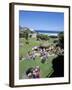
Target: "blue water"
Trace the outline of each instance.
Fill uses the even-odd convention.
[[[43,30],[34,30],[37,32],[48,33],[59,33],[64,31],[55,31]]]
[[[45,34],[51,36],[49,35],[57,36],[60,32],[64,32],[62,31],[52,31],[40,30],[34,30],[38,33],[41,34]]]

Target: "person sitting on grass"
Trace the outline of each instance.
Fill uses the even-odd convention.
[[[33,78],[36,78],[36,73],[34,68],[32,75],[33,75]]]
[[[43,56],[44,54],[43,49],[40,49],[40,56]]]
[[[40,67],[38,66],[36,66],[35,70],[36,74],[36,78],[40,78]]]
[[[44,63],[46,63],[44,62],[48,59],[48,55],[47,51],[43,51],[43,54],[41,58],[41,62]]]
[[[32,67],[27,70],[26,73],[26,74],[29,79],[34,78],[40,78],[40,70],[39,66],[34,67],[36,68],[32,68]]]
[[[40,78],[40,70],[39,66],[36,66],[34,70],[33,71],[33,78]]]
[[[33,76],[32,75],[32,73],[28,73],[28,75],[27,75],[30,80]]]
[[[48,58],[48,52],[46,50],[45,53],[46,61]]]

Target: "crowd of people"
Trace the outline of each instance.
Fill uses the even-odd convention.
[[[30,50],[27,54],[26,59],[29,60],[35,60],[37,56],[37,55],[41,58],[41,62],[45,62],[48,58],[48,52],[44,49],[39,49],[39,51],[35,52],[34,49],[31,53]],[[36,54],[37,53],[39,54]]]
[[[48,53],[45,49],[41,49],[40,52],[41,62],[44,63],[45,63],[45,62],[48,58]]]
[[[54,46],[44,49],[46,48],[37,48],[37,50],[28,51],[27,55],[26,56],[26,60],[35,60],[38,55],[40,57],[42,62],[45,62],[48,58],[48,56],[56,55],[60,54],[64,54],[64,50],[59,47],[52,47]]]
[[[40,67],[38,66],[34,67],[36,68],[32,68],[32,67],[27,70],[26,73],[26,74],[29,79],[34,78],[40,78]]]

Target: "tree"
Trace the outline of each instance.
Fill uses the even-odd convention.
[[[32,31],[28,28],[26,27],[22,28],[24,27],[19,27],[20,31],[19,29],[19,37],[22,38],[26,38],[24,39],[28,40],[28,37],[32,37],[28,35],[30,34],[33,34],[35,32],[33,31]]]
[[[28,40],[28,32],[24,32],[25,39]]]

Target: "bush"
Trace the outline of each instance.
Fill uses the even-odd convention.
[[[49,39],[48,35],[40,34],[37,35],[37,40],[41,40],[39,39],[44,40],[49,40]]]
[[[53,43],[57,43],[58,41],[59,40],[54,40]]]
[[[62,32],[60,32],[58,36],[58,40],[59,38],[58,43],[61,48],[64,48],[64,33]]]
[[[29,41],[24,42],[27,44],[29,44]]]
[[[57,38],[57,36],[56,36],[51,35],[51,36],[48,37],[52,38]]]

